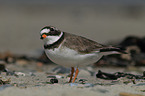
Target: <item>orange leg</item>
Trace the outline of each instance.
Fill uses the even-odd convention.
[[[71,67],[71,74],[70,78],[69,83],[71,83],[74,71],[74,67]]]
[[[73,83],[74,83],[77,76],[79,72],[78,68],[77,67],[75,74],[75,76],[72,82]]]

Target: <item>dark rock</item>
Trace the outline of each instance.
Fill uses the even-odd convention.
[[[97,79],[98,78],[109,80],[117,80],[117,76],[116,75],[103,72],[102,72],[100,69],[96,75]]]
[[[99,78],[107,80],[116,80],[121,77],[127,77],[129,79],[144,79],[144,76],[131,74],[127,73],[119,72],[117,72],[113,74],[108,73],[104,72],[103,72],[99,70],[97,74],[96,75],[97,78]]]
[[[5,72],[6,71],[5,64],[1,63],[0,66],[0,70],[1,72]]]
[[[52,79],[50,79],[50,81],[52,84],[57,83],[58,83],[58,79],[54,78]]]
[[[124,47],[136,45],[135,46],[137,45],[138,46],[140,41],[142,40],[138,37],[134,36],[129,36],[125,38],[119,45],[123,46]]]
[[[87,80],[85,79],[81,79],[78,81],[82,84],[85,84]]]
[[[143,73],[143,77],[145,77],[145,70]]]

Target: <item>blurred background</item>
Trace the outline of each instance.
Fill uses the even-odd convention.
[[[23,54],[36,55],[42,52],[43,48],[43,43],[40,39],[39,32],[41,28],[47,25],[52,25],[63,31],[69,32],[75,34],[80,35],[104,44],[111,41],[119,41],[123,39],[127,36],[132,35],[143,37],[145,36],[145,0],[0,0],[0,53],[8,50],[14,53],[19,54]]]

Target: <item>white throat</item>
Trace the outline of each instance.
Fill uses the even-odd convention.
[[[53,44],[54,43],[60,39],[62,37],[63,33],[62,31],[61,34],[58,36],[47,36],[44,40],[45,45]]]

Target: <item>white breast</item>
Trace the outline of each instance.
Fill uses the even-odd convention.
[[[60,48],[56,48],[53,50],[54,49],[47,50],[49,49],[45,49],[45,51],[49,59],[53,61],[54,63],[67,67],[75,67],[84,66],[95,63],[96,62],[103,56],[98,53],[97,52],[88,54],[80,54],[76,51],[68,48],[66,47],[58,47]]]

